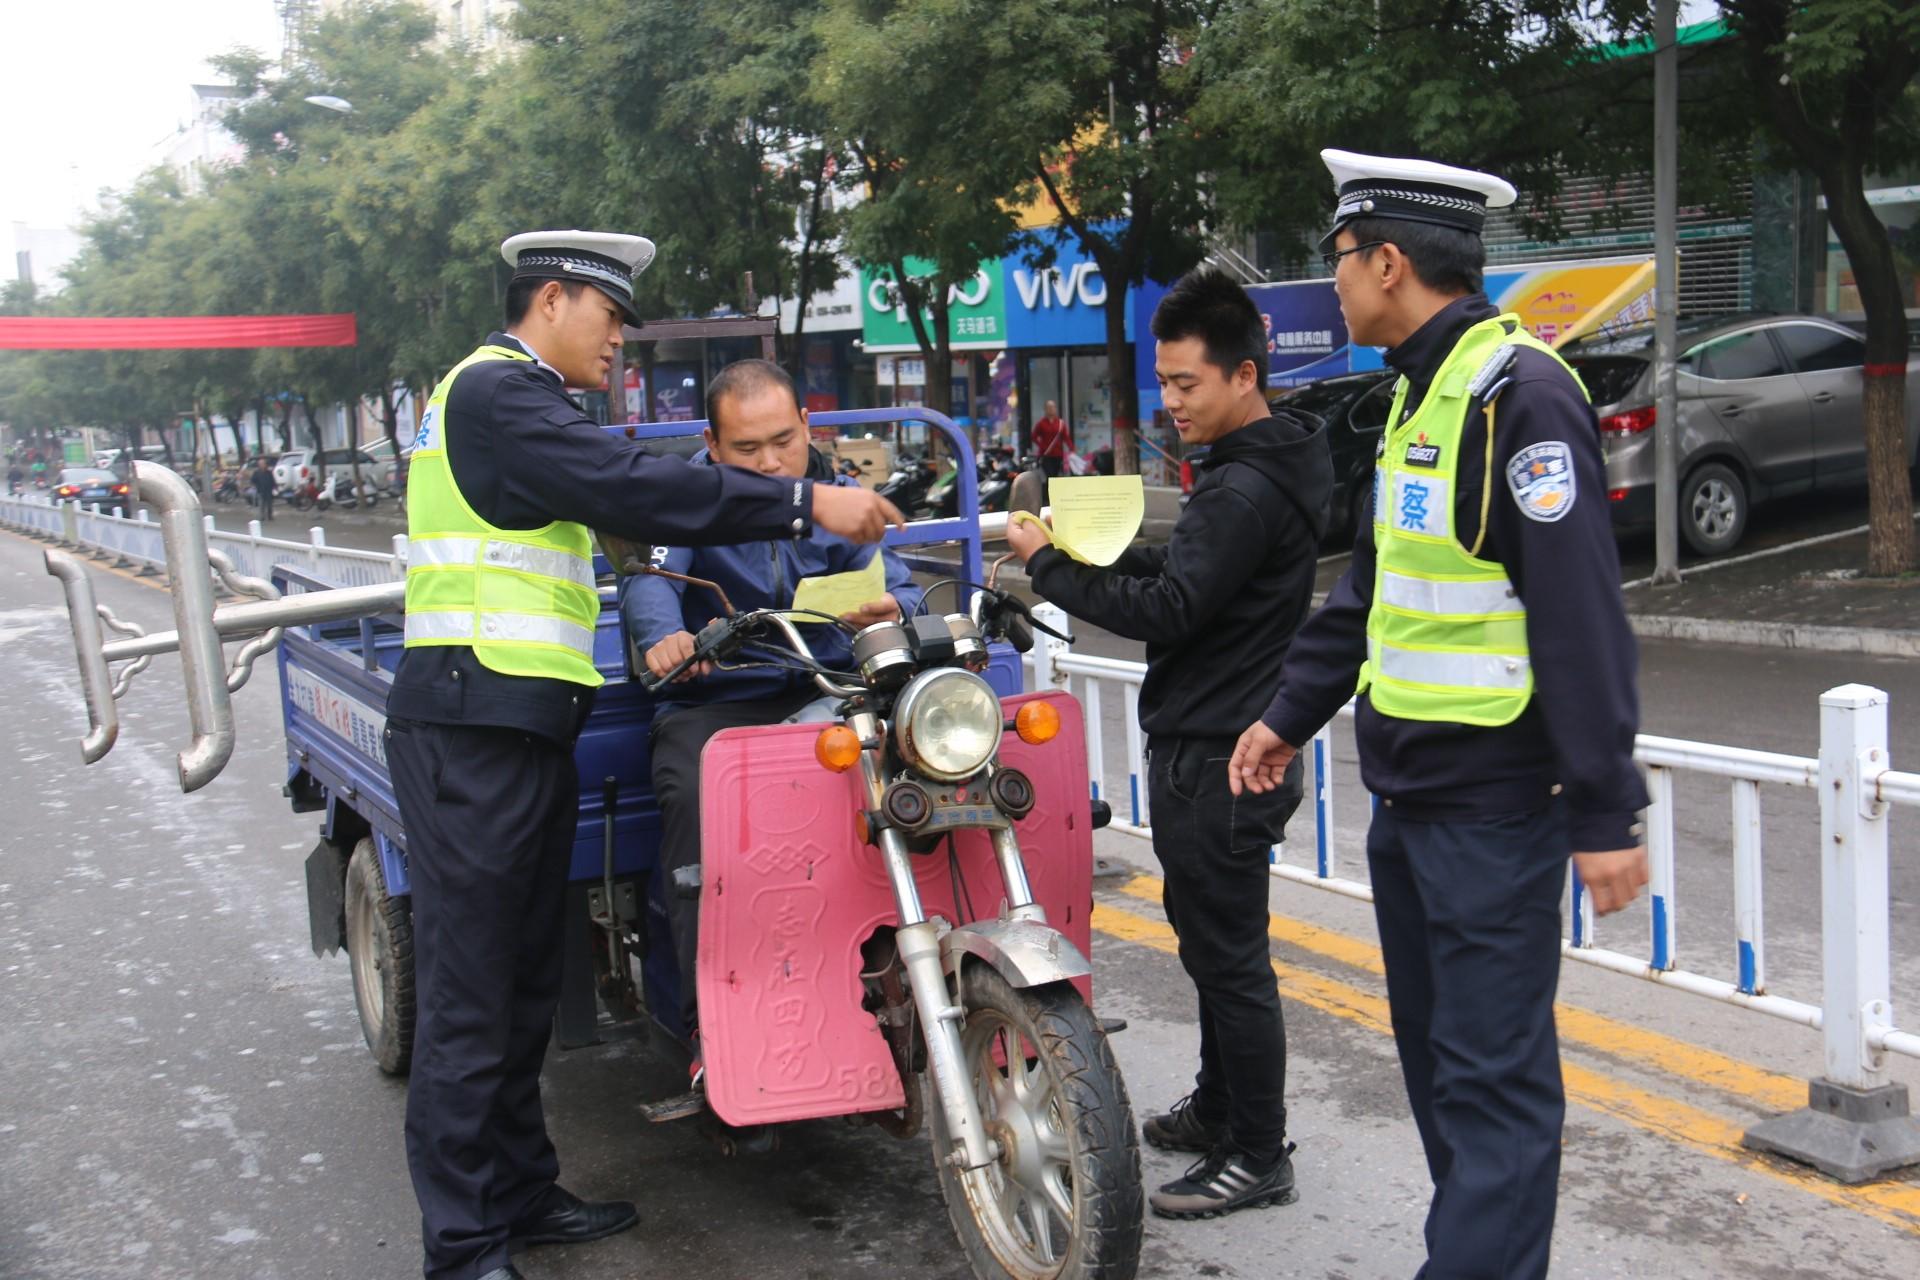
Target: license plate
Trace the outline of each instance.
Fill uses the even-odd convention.
[[[88,489],[83,492],[83,499],[103,499],[109,497],[109,491],[105,489]]]

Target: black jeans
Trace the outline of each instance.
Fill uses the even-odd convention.
[[[385,738],[390,773],[407,834],[416,986],[416,1031],[405,1123],[408,1163],[421,1211],[426,1276],[431,1280],[470,1280],[506,1263],[510,1226],[541,1209],[555,1184],[559,1165],[544,1122],[539,1079],[561,987],[564,894],[578,814],[576,769],[570,748],[509,728],[425,723],[389,718]]]
[[[1477,822],[1426,822],[1401,819],[1388,804],[1376,811],[1368,835],[1368,855],[1395,1037],[1410,1103],[1435,1187],[1425,1228],[1429,1261],[1419,1274],[1426,1280],[1533,1280],[1547,1275],[1557,1193],[1564,1100],[1553,1008],[1560,962],[1560,906],[1570,849],[1563,809],[1557,804],[1539,812],[1492,815]]]
[[[675,709],[653,723],[650,738],[651,772],[662,828],[660,859],[667,889],[684,1030],[691,1032],[697,1025],[696,967],[699,906],[698,898],[683,898],[673,891],[673,872],[682,867],[699,865],[701,860],[700,811],[700,757],[709,738],[728,728],[778,724],[821,695],[811,686],[775,698],[691,705]]]
[[[1230,795],[1226,769],[1236,740],[1155,737],[1148,749],[1149,798],[1155,853],[1164,870],[1164,908],[1178,938],[1180,959],[1199,997],[1200,1063],[1192,1105],[1201,1120],[1226,1126],[1231,1144],[1258,1161],[1274,1158],[1285,1148],[1286,1036],[1269,943],[1269,854],[1301,800],[1304,771],[1296,759],[1280,788],[1263,795]]]

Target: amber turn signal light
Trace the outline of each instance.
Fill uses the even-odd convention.
[[[823,767],[837,773],[843,773],[854,767],[860,759],[861,743],[855,732],[844,724],[833,724],[822,730],[816,741],[815,752],[816,758]]]
[[[1014,727],[1021,740],[1031,745],[1045,744],[1057,736],[1061,726],[1059,711],[1048,701],[1033,701],[1022,705],[1016,715]]]

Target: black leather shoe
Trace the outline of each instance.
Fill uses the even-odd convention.
[[[492,1270],[479,1278],[479,1280],[524,1280],[523,1275],[511,1263]]]
[[[555,1185],[543,1210],[512,1225],[509,1231],[509,1246],[516,1249],[545,1244],[579,1243],[601,1239],[624,1231],[636,1225],[639,1220],[636,1205],[625,1201],[587,1202]]]

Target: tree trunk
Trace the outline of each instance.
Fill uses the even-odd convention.
[[[1133,349],[1126,336],[1126,316],[1129,293],[1125,286],[1109,283],[1104,307],[1113,451],[1114,475],[1138,474],[1140,470],[1138,439],[1138,394],[1133,373]]]
[[[949,312],[951,307],[950,291],[944,279],[935,278],[929,308],[932,320],[932,349],[927,353],[926,390],[925,407],[952,418],[952,354]]]
[[[1894,577],[1917,567],[1910,465],[1906,434],[1906,382],[1909,334],[1895,259],[1886,228],[1865,200],[1863,171],[1857,166],[1823,168],[1821,178],[1832,224],[1852,266],[1866,316],[1865,359],[1862,411],[1867,460],[1869,507],[1868,575]]]
[[[350,426],[348,447],[353,490],[352,494],[356,507],[362,502],[366,492],[360,462],[361,424],[360,404],[356,399],[350,407]]]
[[[281,414],[277,427],[280,452],[284,453],[292,450],[291,422],[293,407],[292,401],[290,397],[281,401]]]
[[[300,399],[301,409],[307,423],[310,442],[314,455],[314,469],[317,474],[317,485],[321,491],[325,491],[327,480],[324,449],[321,430],[312,409],[310,399],[303,395]]]
[[[381,387],[381,400],[382,418],[392,455],[393,470],[388,485],[397,493],[404,493],[407,461],[403,455],[397,437],[398,432],[397,405],[393,392],[392,384],[388,382]]]

